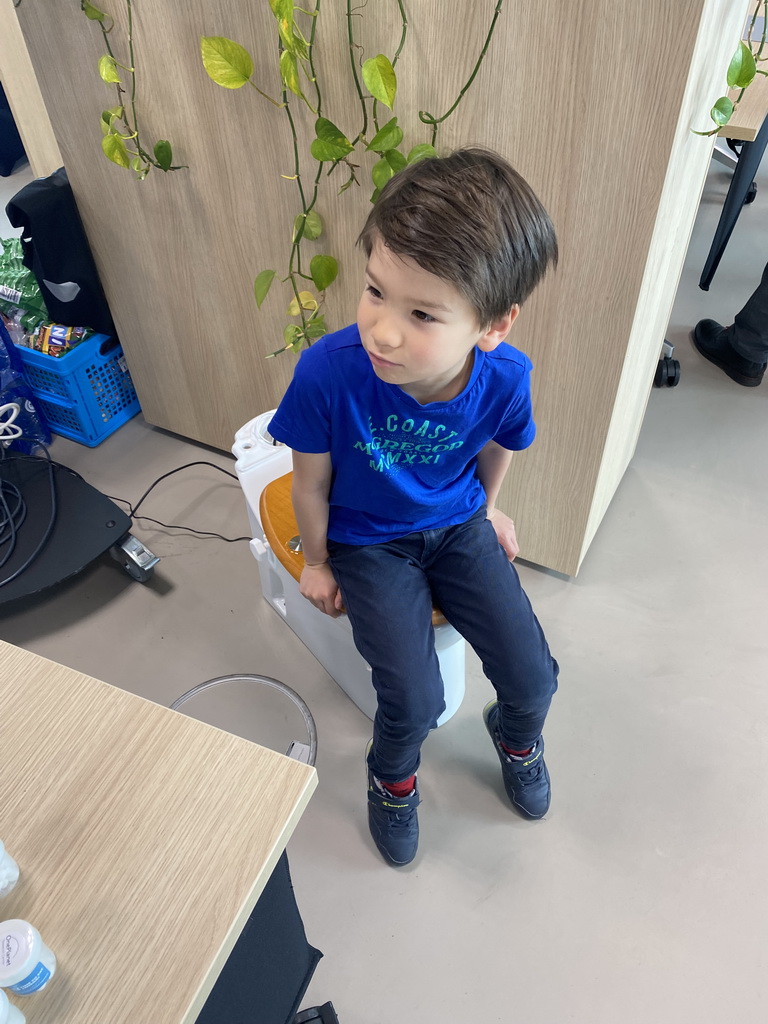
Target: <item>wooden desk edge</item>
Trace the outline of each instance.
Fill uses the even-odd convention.
[[[768,113],[768,79],[764,76],[758,76],[747,89],[742,101],[736,109],[731,121],[718,132],[718,136],[751,142],[755,140]],[[729,98],[735,101],[741,90],[733,89],[728,92]]]
[[[219,975],[232,951],[272,873],[309,801],[317,785],[317,770],[312,766],[312,775],[308,777],[300,798],[278,839],[272,851],[241,909],[230,928],[225,939],[200,986],[185,1013],[180,1024],[195,1024],[200,1013]]]

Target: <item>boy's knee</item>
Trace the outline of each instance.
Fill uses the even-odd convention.
[[[437,721],[446,708],[443,694],[426,696],[422,693],[418,695],[411,691],[406,691],[399,699],[379,699],[379,708],[381,713],[392,728],[396,728],[404,736],[408,736],[409,741],[416,739],[422,740],[430,730],[436,727]]]

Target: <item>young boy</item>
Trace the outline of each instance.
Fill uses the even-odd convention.
[[[412,861],[418,845],[418,769],[421,745],[446,706],[430,622],[433,602],[476,650],[498,697],[485,708],[484,719],[500,761],[506,790],[514,806],[528,818],[542,818],[550,804],[550,783],[543,757],[542,727],[557,684],[558,668],[511,563],[518,551],[514,523],[494,505],[514,450],[525,449],[534,439],[527,356],[504,343],[524,301],[557,256],[556,235],[546,212],[526,182],[498,154],[469,148],[442,159],[427,159],[405,168],[386,184],[359,237],[369,261],[356,324],[325,337],[302,354],[292,382],[269,428],[273,436],[293,449],[293,502],[306,562],[300,582],[301,594],[329,616],[348,613],[357,648],[370,666],[379,704],[367,757],[369,826],[376,846],[387,861],[398,866]]]

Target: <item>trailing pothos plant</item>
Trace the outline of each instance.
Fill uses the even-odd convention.
[[[694,131],[696,135],[709,136],[717,134],[730,120],[743,97],[746,89],[758,75],[768,76],[768,69],[758,67],[759,64],[768,62],[767,34],[768,30],[768,0],[756,0],[746,41],[741,41],[731,60],[727,73],[727,84],[730,89],[738,88],[740,92],[734,101],[726,95],[721,96],[712,107],[710,116],[716,127],[707,131]],[[760,39],[753,39],[756,24],[762,8],[763,24]]]
[[[98,70],[101,78],[106,84],[116,86],[117,105],[103,111],[100,122],[102,134],[102,151],[116,165],[133,170],[142,181],[153,166],[165,172],[181,169],[181,165],[173,165],[172,144],[167,140],[161,139],[155,142],[150,153],[142,142],[137,113],[137,88],[133,28],[133,0],[124,0],[127,7],[127,37],[128,59],[126,64],[116,58],[109,36],[114,28],[114,19],[88,0],[81,0],[81,10],[90,21],[97,22],[102,32],[106,53],[99,59]],[[124,85],[121,73],[127,77],[128,85]]]
[[[381,117],[381,106],[392,114],[398,89],[396,67],[407,38],[409,24],[403,0],[395,0],[402,24],[398,44],[391,58],[382,53],[363,60],[354,37],[354,19],[363,9],[346,0],[346,22],[350,70],[360,105],[361,126],[353,139],[328,117],[314,56],[322,0],[315,0],[310,10],[296,5],[293,0],[269,0],[277,37],[277,75],[280,85],[279,99],[253,82],[254,62],[248,50],[231,39],[222,36],[201,38],[202,63],[212,80],[224,88],[236,89],[248,84],[285,116],[293,146],[293,171],[280,176],[296,183],[298,211],[292,222],[286,272],[278,279],[289,287],[290,300],[285,311],[290,319],[283,330],[283,345],[269,356],[299,351],[329,331],[323,312],[326,291],[338,277],[339,265],[335,256],[322,252],[306,255],[305,243],[315,243],[323,238],[324,224],[317,207],[322,179],[343,176],[338,193],[359,185],[359,163],[354,162],[358,152],[374,153],[376,159],[370,171],[373,187],[370,201],[375,202],[387,181],[400,170],[418,160],[438,155],[435,146],[440,126],[452,115],[475,79],[491,42],[505,0],[494,0],[492,19],[477,61],[453,104],[439,117],[423,110],[418,112],[419,120],[431,130],[429,140],[404,149],[404,133],[396,116]],[[279,273],[267,268],[256,275],[254,286],[256,303],[260,309]],[[314,117],[312,137],[301,137],[291,107],[296,101],[305,104]],[[312,172],[304,171],[309,159]]]

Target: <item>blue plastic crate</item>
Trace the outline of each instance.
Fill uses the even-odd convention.
[[[57,433],[92,447],[96,446],[141,410],[119,343],[106,335],[96,334],[63,356],[57,357],[21,347],[17,349],[24,366],[24,375],[35,395],[52,430]]]

